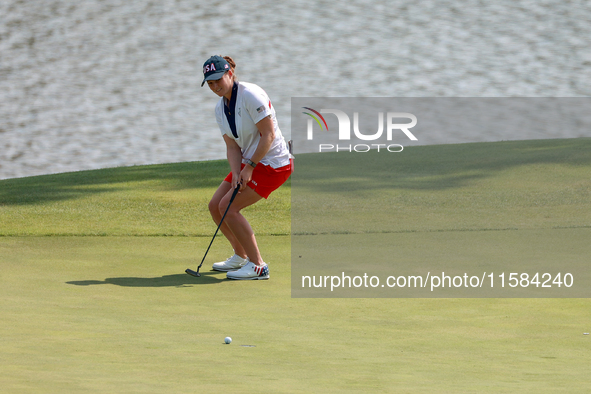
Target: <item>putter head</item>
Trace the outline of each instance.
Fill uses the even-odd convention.
[[[201,275],[198,271],[194,271],[190,269],[186,269],[186,271],[185,272],[190,275],[196,277],[200,277]]]

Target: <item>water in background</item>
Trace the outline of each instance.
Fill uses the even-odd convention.
[[[284,135],[290,136],[290,97],[374,97],[496,97],[513,96],[576,97],[591,95],[591,5],[585,0],[498,0],[494,2],[433,0],[419,1],[352,0],[343,3],[323,0],[277,1],[272,0],[207,2],[200,0],[163,0],[156,2],[117,0],[49,0],[37,1],[3,0],[0,4],[0,179],[77,170],[142,164],[189,161],[225,158],[225,148],[212,112],[218,97],[201,85],[201,64],[212,54],[230,55],[236,60],[239,79],[261,85],[273,100]],[[536,138],[535,133],[523,138]],[[467,129],[466,142],[471,138]]]

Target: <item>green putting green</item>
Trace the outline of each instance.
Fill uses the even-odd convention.
[[[591,385],[590,362],[591,309],[588,299],[333,299],[291,298],[290,183],[286,184],[268,199],[245,212],[256,230],[263,255],[271,270],[270,281],[228,281],[223,273],[209,271],[212,262],[223,260],[231,253],[222,236],[215,240],[199,279],[186,275],[183,270],[197,267],[216,227],[207,214],[207,201],[228,168],[224,161],[98,170],[0,181],[0,309],[3,317],[0,326],[0,386],[5,393],[79,393],[310,392],[503,393],[586,392]],[[420,147],[408,148],[408,152],[425,157],[425,163],[409,172],[402,160],[391,176],[398,181],[385,197],[410,210],[393,227],[385,219],[373,234],[400,235],[406,239],[404,252],[410,256],[424,237],[450,248],[440,252],[452,256],[455,238],[477,255],[479,245],[471,241],[487,233],[507,244],[503,254],[522,253],[518,240],[535,240],[551,250],[558,230],[565,237],[558,251],[583,262],[588,256],[588,246],[576,247],[590,230],[589,207],[591,196],[591,139],[579,139]],[[318,223],[299,237],[331,237],[372,236],[372,229],[345,229],[341,235],[331,227],[336,223]],[[479,152],[470,159],[487,176],[476,176],[461,164],[461,155],[472,148]],[[545,195],[537,177],[540,173],[554,185]],[[486,226],[475,220],[496,211],[500,212]],[[315,194],[331,193],[331,186],[319,184]],[[225,336],[233,337],[231,345],[224,344]],[[335,204],[349,204],[348,199],[336,200]],[[523,172],[535,175],[524,181]],[[514,231],[518,241],[509,242]]]

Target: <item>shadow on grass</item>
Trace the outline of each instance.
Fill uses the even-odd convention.
[[[68,281],[67,284],[79,286],[106,285],[105,284],[115,285],[123,287],[190,287],[193,285],[216,284],[228,279],[218,279],[219,273],[207,272],[202,272],[200,277],[193,277],[185,273],[181,274],[167,275],[160,277],[149,278],[133,277],[108,278],[102,281],[98,280]]]
[[[139,189],[172,191],[208,187],[217,187],[229,170],[229,166],[225,160],[124,167],[74,172],[12,179],[0,180],[0,205],[17,205],[36,204],[54,201],[73,199],[94,194],[106,193],[135,188]]]

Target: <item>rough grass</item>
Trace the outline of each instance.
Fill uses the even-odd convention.
[[[226,161],[208,161],[160,165],[127,167],[5,180],[0,182],[0,235],[93,235],[97,236],[116,235],[143,236],[212,236],[211,221],[207,207],[207,203],[229,169]],[[248,208],[245,212],[252,212],[252,223],[261,235],[286,235],[290,233],[289,182],[283,188],[279,189],[268,199]]]
[[[303,155],[293,176],[294,188],[292,196],[294,216],[294,233],[336,233],[442,231],[590,227],[591,218],[591,138],[524,141],[431,146],[408,148],[399,154],[357,153],[342,152],[317,155]]]

